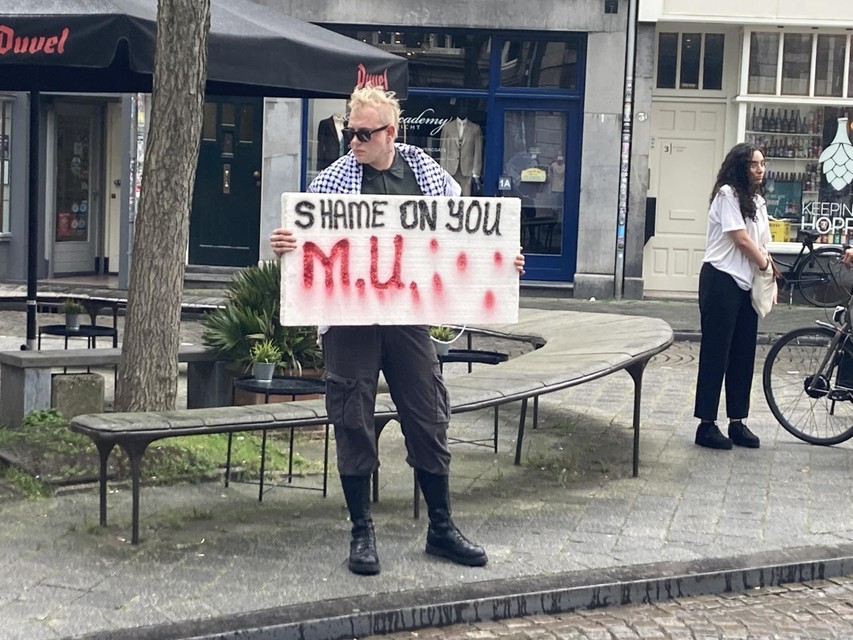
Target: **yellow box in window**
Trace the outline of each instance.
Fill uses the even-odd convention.
[[[770,220],[769,224],[772,240],[773,242],[786,242],[789,240],[791,223],[785,220]]]

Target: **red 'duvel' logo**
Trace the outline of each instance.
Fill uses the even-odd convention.
[[[39,53],[51,55],[62,55],[65,49],[65,45],[69,35],[69,29],[64,27],[59,35],[49,36],[23,36],[17,35],[12,27],[0,24],[0,57],[8,54],[17,55],[29,55]]]
[[[388,73],[387,69],[381,73],[377,74],[369,74],[363,64],[359,64],[357,68],[357,77],[356,88],[362,88],[368,85],[386,90],[386,91],[390,89],[388,81]]]

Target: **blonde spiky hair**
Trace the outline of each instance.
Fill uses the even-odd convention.
[[[399,102],[394,91],[386,91],[381,88],[368,84],[354,90],[349,101],[349,110],[351,111],[364,107],[372,107],[386,113],[390,110],[391,119],[388,124],[393,124],[397,129],[401,111]]]

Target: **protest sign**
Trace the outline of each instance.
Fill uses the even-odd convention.
[[[518,321],[518,273],[513,263],[520,250],[520,200],[512,198],[450,197],[284,193],[282,197],[282,226],[294,230],[298,247],[282,257],[281,322],[285,325],[324,325],[509,323]]]

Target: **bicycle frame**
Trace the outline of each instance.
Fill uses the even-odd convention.
[[[832,330],[835,334],[827,349],[822,361],[806,387],[806,391],[809,395],[823,393],[827,393],[834,402],[837,399],[831,396],[837,385],[831,384],[829,392],[816,386],[815,382],[822,379],[830,381],[839,360],[838,356],[842,353],[846,342],[851,338],[848,308],[839,306],[835,309],[834,317],[836,321],[841,314],[846,318],[841,324],[822,321],[816,321],[816,325]],[[850,391],[846,387],[842,387],[846,391]]]

